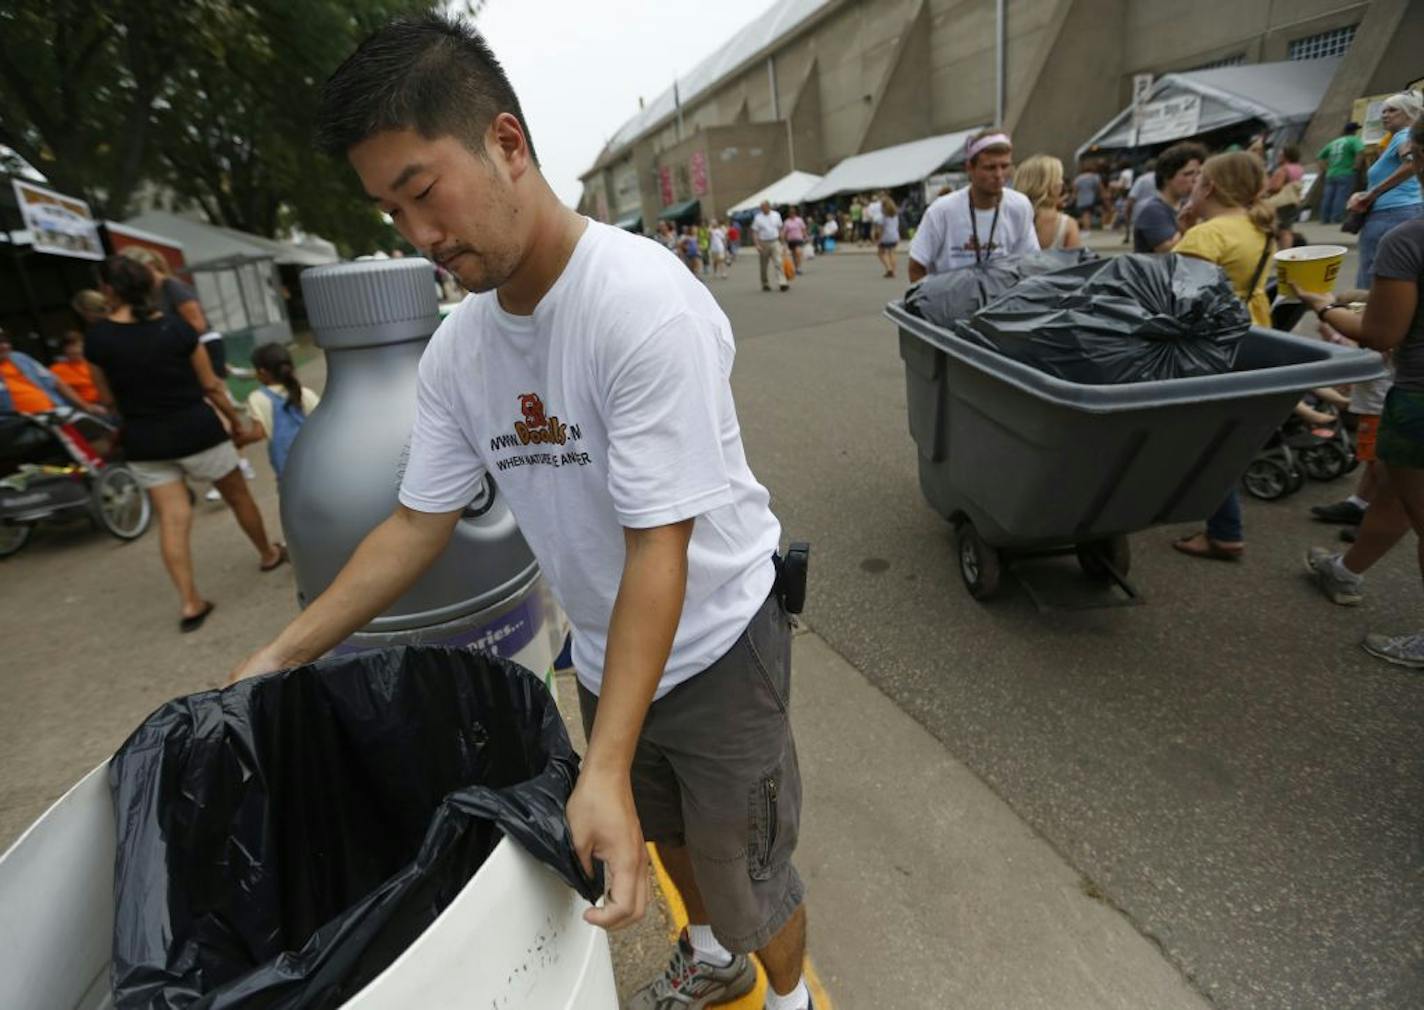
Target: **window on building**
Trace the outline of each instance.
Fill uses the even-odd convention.
[[[1245,52],[1237,53],[1210,61],[1191,68],[1191,70],[1206,70],[1224,67],[1243,65],[1246,60]]]
[[[1358,26],[1352,25],[1294,40],[1289,45],[1288,60],[1305,60],[1344,55],[1352,42]]]

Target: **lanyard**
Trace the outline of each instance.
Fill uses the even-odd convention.
[[[987,248],[983,250],[983,257],[981,261],[981,249],[978,238],[977,229],[977,215],[971,197],[967,200],[971,219],[971,228],[976,266],[988,260],[992,254],[993,241],[999,218],[1002,199],[996,202],[987,241]]]

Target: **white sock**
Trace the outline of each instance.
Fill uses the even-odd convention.
[[[767,987],[764,1006],[766,1010],[808,1010],[810,997],[803,977],[789,994],[777,995],[770,986]]]
[[[247,480],[255,480],[255,471],[249,460],[244,457],[239,457],[239,467]]]
[[[1337,577],[1343,580],[1353,583],[1359,583],[1363,581],[1364,575],[1355,573],[1346,567],[1343,561],[1343,555],[1337,554],[1332,559],[1332,566]]]
[[[1365,500],[1357,495],[1351,495],[1345,500],[1349,503],[1363,510],[1369,508],[1369,502]]]
[[[733,955],[722,946],[715,936],[710,925],[689,924],[688,929],[689,941],[698,960],[719,967],[725,967],[733,961]]]

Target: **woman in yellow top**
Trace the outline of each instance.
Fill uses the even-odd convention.
[[[1204,163],[1192,195],[1178,217],[1184,235],[1173,251],[1220,265],[1236,293],[1246,305],[1254,325],[1270,326],[1270,307],[1265,291],[1269,261],[1274,245],[1275,212],[1261,199],[1267,181],[1260,161],[1246,152],[1235,152],[1215,155]],[[1225,560],[1239,560],[1245,548],[1239,492],[1234,488],[1207,522],[1206,530],[1177,541],[1174,545],[1181,552],[1197,557]]]

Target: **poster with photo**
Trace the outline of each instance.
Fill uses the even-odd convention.
[[[101,261],[105,255],[98,229],[98,224],[85,201],[63,195],[30,182],[14,179],[13,184],[25,228],[31,232],[33,249],[37,252]]]

